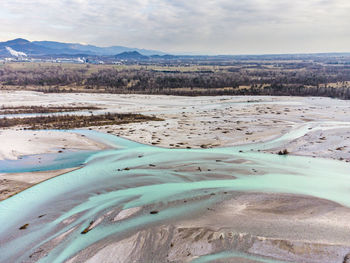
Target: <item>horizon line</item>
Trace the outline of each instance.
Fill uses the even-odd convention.
[[[273,53],[266,52],[268,53],[231,53],[233,54],[225,53],[219,53],[215,54],[205,53],[197,53],[196,51],[176,52],[171,52],[154,49],[142,48],[125,46],[114,44],[115,45],[101,46],[97,45],[78,42],[68,42],[52,40],[29,40],[25,38],[20,37],[12,39],[0,41],[2,43],[17,40],[24,40],[30,42],[30,43],[35,42],[54,42],[66,44],[76,44],[86,46],[92,46],[100,48],[123,47],[131,49],[144,50],[159,52],[164,53],[164,55],[183,56],[204,56],[208,57],[229,56],[274,56],[291,55],[295,56],[300,55],[321,55],[334,54],[334,55],[349,54],[350,56],[350,51],[321,51],[299,52],[291,52],[281,53],[279,52]]]

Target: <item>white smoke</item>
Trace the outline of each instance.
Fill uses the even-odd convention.
[[[10,47],[6,47],[6,49],[12,56],[19,57],[28,57],[26,56],[28,55],[23,52],[16,51]]]

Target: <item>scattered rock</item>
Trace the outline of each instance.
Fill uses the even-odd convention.
[[[25,224],[18,229],[23,230],[27,229],[28,225],[29,226],[28,222],[27,224]]]
[[[85,234],[89,232],[90,230],[91,232],[91,226],[93,225],[94,221],[92,221],[88,224],[90,225],[84,229],[81,233],[81,234]]]
[[[284,149],[282,152],[282,150],[278,152],[278,155],[288,155],[289,153],[287,149]]]
[[[152,210],[151,212],[150,210],[150,214],[158,214],[160,212],[156,210]]]

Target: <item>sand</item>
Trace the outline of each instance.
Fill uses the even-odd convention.
[[[6,159],[15,160],[22,156],[29,155],[52,153],[56,153],[59,151],[82,150],[100,150],[108,148],[103,144],[74,133],[51,131],[25,131],[10,129],[12,130],[0,130],[0,160]],[[65,169],[54,171],[20,173],[0,174],[0,201],[5,199],[38,183],[48,179],[65,173],[76,168]]]
[[[69,168],[67,169],[56,170],[52,171],[38,172],[16,173],[0,174],[0,201],[10,197],[30,187],[43,181],[47,180],[56,176],[58,176],[76,169],[77,168]]]
[[[350,102],[326,98],[276,97],[191,97],[99,94],[45,94],[33,92],[12,92],[0,91],[0,105],[15,106],[21,105],[90,106],[98,106],[112,112],[126,112],[154,114],[166,121],[152,122],[103,127],[89,127],[95,130],[115,134],[142,143],[171,148],[205,148],[230,146],[271,140],[299,127],[309,125],[310,129],[306,134],[286,142],[282,147],[265,149],[273,154],[285,148],[292,154],[336,159],[346,162],[350,162],[350,113]],[[128,262],[147,259],[159,262],[189,262],[204,254],[214,253],[224,250],[237,250],[252,254],[297,262],[343,262],[350,249],[349,227],[350,209],[326,200],[296,195],[251,193],[229,193],[227,198],[199,215],[190,215],[182,220],[154,226],[123,236],[117,236],[94,245],[76,255],[69,262],[116,262],[116,253],[121,255],[118,262]],[[22,155],[55,152],[61,148],[80,149],[100,149],[104,146],[75,134],[46,131],[41,132],[8,130],[0,132],[0,158],[15,159]],[[50,173],[10,174],[0,175],[0,179],[7,190],[3,198],[41,181],[67,171],[57,171]],[[111,213],[111,220],[122,220],[126,217],[136,216],[145,209],[141,207],[133,211],[126,211],[118,216]],[[261,262],[251,259],[237,257],[217,262]],[[327,129],[317,129],[326,125]]]
[[[203,255],[219,253],[221,251],[238,251],[260,257],[269,257],[290,262],[308,262],[318,263],[341,262],[350,250],[350,241],[348,220],[350,216],[350,209],[326,200],[305,196],[286,194],[244,193],[226,193],[226,200],[220,202],[203,213],[189,216],[185,219],[159,225],[150,226],[139,231],[133,232],[120,236],[116,235],[102,242],[97,243],[82,251],[66,262],[132,262],[189,262]],[[246,262],[237,257],[214,262]],[[244,259],[248,262],[263,262],[261,261],[251,261]],[[119,255],[116,260],[115,255]]]
[[[142,113],[149,115],[153,114],[165,120],[160,122],[133,123],[115,126],[89,127],[95,130],[113,134],[146,144],[170,148],[200,148],[221,147],[251,143],[271,140],[299,126],[309,124],[341,122],[350,124],[350,117],[348,113],[350,106],[350,101],[346,101],[328,98],[300,97],[239,96],[197,97],[187,97],[156,95],[83,94],[45,94],[36,92],[20,91],[14,92],[0,91],[0,105],[13,106],[25,105],[60,106],[97,106],[105,109],[97,112]],[[302,138],[286,146],[291,154],[315,156],[350,161],[349,138],[348,126],[344,129],[328,130],[316,135],[312,135]],[[277,152],[282,149],[271,149],[271,152]],[[319,139],[324,137],[320,144]],[[316,153],[322,153],[320,156]]]
[[[60,150],[98,150],[106,148],[107,146],[77,134],[73,133],[64,133],[57,131],[30,131],[16,130],[10,129],[12,130],[0,130],[0,160],[5,159],[16,160],[19,156],[49,153],[56,153]]]
[[[350,101],[345,101],[326,98],[250,96],[186,97],[155,95],[82,94],[46,94],[37,92],[21,91],[0,91],[0,105],[9,106],[95,106],[105,109],[97,112],[143,113],[163,118],[164,121],[125,124],[121,125],[98,127],[86,127],[98,131],[111,133],[141,143],[170,148],[206,148],[231,146],[271,140],[280,136],[297,127],[304,125],[310,125],[315,128],[325,124],[333,129],[325,130],[311,129],[306,135],[288,142],[280,148],[265,149],[269,152],[275,153],[286,148],[291,154],[335,159],[350,162],[350,115],[347,111],[350,107]],[[19,128],[0,130],[0,159],[16,159],[21,156],[26,155],[53,153],[63,149],[68,150],[94,150],[105,149],[105,145],[73,133],[64,133],[57,131],[24,131]],[[12,194],[28,187],[32,184],[24,180],[12,180],[13,175],[3,176],[2,178],[10,181],[2,191]],[[45,176],[33,174],[33,178],[50,179],[50,175]],[[340,122],[347,125],[342,128],[337,128]]]

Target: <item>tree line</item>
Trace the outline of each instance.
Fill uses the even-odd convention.
[[[282,95],[305,96],[324,96],[349,99],[350,65],[332,65],[308,62],[270,63],[240,63],[227,67],[219,67],[215,70],[190,70],[185,71],[177,70],[156,70],[144,68],[135,68],[129,67],[121,68],[105,67],[91,72],[85,64],[78,67],[46,66],[21,69],[6,67],[0,68],[0,82],[4,87],[13,86],[23,87],[32,86],[36,90],[46,92],[75,92],[79,91],[90,92],[160,94],[198,96],[203,95]],[[337,83],[337,87],[333,87],[333,83]]]

